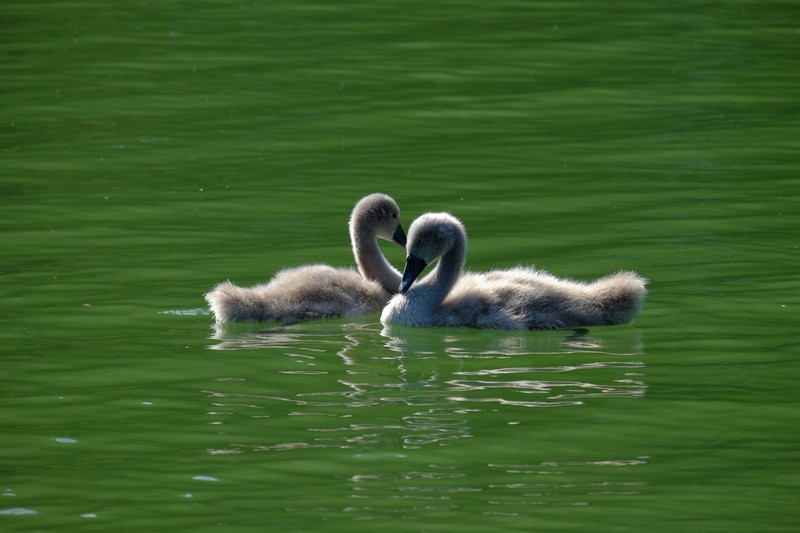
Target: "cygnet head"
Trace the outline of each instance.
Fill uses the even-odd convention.
[[[386,194],[374,193],[363,198],[357,203],[352,212],[349,224],[351,234],[363,228],[374,232],[377,237],[395,242],[405,248],[406,242],[406,236],[401,225],[399,208],[396,202]]]
[[[413,283],[427,266],[458,246],[462,254],[466,252],[466,233],[460,221],[449,213],[428,213],[422,215],[413,222],[409,228],[406,263],[402,278],[400,293],[406,293]]]

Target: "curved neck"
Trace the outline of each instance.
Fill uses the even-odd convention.
[[[378,244],[376,235],[373,230],[355,221],[350,230],[350,234],[354,257],[358,266],[360,273],[367,279],[379,282],[384,289],[393,294],[398,292],[401,282],[401,273],[390,265],[383,255]]]
[[[423,290],[419,291],[425,295],[428,306],[433,307],[441,304],[456,284],[462,273],[465,262],[466,254],[466,236],[460,235],[457,241],[448,251],[443,254],[434,270],[418,285],[427,287]]]

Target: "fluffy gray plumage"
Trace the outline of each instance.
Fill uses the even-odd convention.
[[[240,287],[229,281],[220,283],[204,296],[217,322],[242,322],[273,321],[294,322],[306,319],[357,315],[380,310],[398,289],[401,279],[400,273],[387,262],[377,243],[378,237],[405,245],[405,235],[401,226],[399,208],[391,197],[377,193],[365,197],[357,203],[351,215],[349,225],[352,247],[359,271],[349,268],[336,268],[322,264],[301,266],[280,271],[269,282],[251,287]]]
[[[622,271],[587,284],[560,278],[535,268],[522,266],[506,270],[495,270],[484,273],[463,272],[467,242],[466,233],[460,221],[448,213],[428,213],[415,220],[409,229],[407,251],[408,257],[403,279],[405,293],[395,295],[383,310],[381,320],[384,324],[397,324],[421,327],[464,327],[507,329],[548,329],[625,323],[631,321],[641,310],[646,292],[646,280],[634,272]],[[437,262],[436,267],[422,280],[415,282],[422,265]]]

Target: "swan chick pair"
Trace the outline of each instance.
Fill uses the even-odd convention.
[[[464,272],[467,244],[466,231],[458,219],[447,213],[427,213],[416,219],[409,228],[406,261],[399,292],[393,297],[382,311],[381,322],[386,325],[394,324],[421,327],[464,327],[503,329],[548,329],[619,324],[631,321],[641,310],[646,292],[646,280],[634,272],[621,271],[590,283],[584,283],[560,278],[531,267],[520,267],[483,273]],[[427,266],[438,261],[432,271],[420,281],[416,280]]]
[[[399,206],[390,196],[377,193],[362,198],[353,209],[349,222],[349,230],[353,252],[358,268],[337,268],[324,264],[306,265],[279,271],[269,282],[251,287],[240,287],[229,281],[220,283],[204,296],[217,323],[271,321],[295,322],[307,319],[358,315],[380,310],[397,291],[401,281],[400,272],[390,265],[381,252],[377,239],[391,240],[404,247],[407,241],[401,224]]]

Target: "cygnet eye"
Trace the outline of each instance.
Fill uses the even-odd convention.
[[[397,219],[398,217],[398,216],[396,212],[392,212],[392,218]]]

